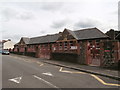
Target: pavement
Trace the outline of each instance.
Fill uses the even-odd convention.
[[[118,80],[120,81],[120,71],[116,70],[108,69],[95,66],[79,65],[81,64],[66,62],[62,61],[58,60],[60,61],[56,60],[50,60],[42,58],[36,58],[36,59],[45,63],[51,64],[54,65],[63,67],[72,69],[84,72],[88,73],[102,76],[107,77]],[[22,57],[34,58],[35,57],[22,56]],[[19,55],[17,56],[21,56],[22,55]]]
[[[64,67],[76,70],[88,73],[98,75],[107,77],[118,80],[120,81],[120,71],[116,70],[109,69],[96,66],[92,66],[82,65],[74,63],[60,61],[54,60],[49,60],[43,59],[45,60],[41,59],[39,60],[42,61],[45,63],[46,63],[50,64]]]
[[[82,90],[79,88],[106,88],[106,90],[109,88],[111,88],[114,90],[118,90],[118,88],[120,85],[118,81],[110,78],[97,75],[84,72],[73,69],[68,68],[57,65],[49,64],[42,61],[46,61],[43,59],[41,59],[30,57],[19,55],[14,55],[10,54],[12,55],[3,55],[2,58],[2,88],[48,88],[52,88],[56,90],[60,90],[66,88],[78,88],[75,90]],[[3,90],[5,89],[1,89]]]

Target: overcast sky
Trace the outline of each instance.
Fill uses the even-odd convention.
[[[29,2],[25,0],[23,1],[25,2],[17,2],[19,0],[16,0],[16,3],[14,0],[9,0],[9,2],[5,0],[2,0],[0,3],[0,33],[2,33],[2,39],[10,39],[15,42],[18,42],[21,37],[33,37],[40,36],[48,34],[52,34],[57,33],[64,30],[64,28],[67,28],[71,30],[79,30],[85,28],[89,28],[96,27],[102,31],[105,32],[111,29],[119,30],[118,29],[118,1],[120,0],[66,0],[62,1],[58,0],[50,0],[53,2],[47,2],[48,0],[45,3],[45,0],[40,2],[40,0],[30,0]],[[20,0],[22,1],[24,0]]]

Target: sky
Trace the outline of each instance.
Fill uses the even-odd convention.
[[[10,39],[15,42],[17,43],[20,39],[22,37],[33,37],[45,35],[49,34],[53,34],[61,32],[66,28],[72,30],[78,30],[87,28],[91,28],[96,27],[105,33],[107,31],[111,29],[119,30],[118,29],[118,1],[120,0],[18,0],[1,0],[0,3],[0,34],[2,34],[0,38],[1,39]]]

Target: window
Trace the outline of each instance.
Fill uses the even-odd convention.
[[[62,42],[60,42],[59,45],[59,50],[62,50]]]
[[[73,46],[73,41],[70,41],[70,46]]]
[[[96,49],[100,49],[100,40],[96,40]]]
[[[73,50],[77,49],[76,42],[77,41],[70,41],[70,49]]]
[[[93,46],[93,41],[91,40],[87,41],[89,42],[89,48],[90,50]]]
[[[45,48],[47,51],[48,47],[48,44],[45,44],[44,46],[44,50]]]
[[[92,42],[92,40],[89,41],[91,47],[93,45]]]
[[[30,48],[30,45],[27,47]]]
[[[67,50],[67,42],[64,42],[64,50]]]
[[[34,45],[31,45],[31,48],[34,48]]]

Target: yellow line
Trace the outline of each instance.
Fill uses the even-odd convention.
[[[42,64],[38,61],[35,63],[40,64]]]
[[[14,56],[16,57],[12,56],[10,56],[20,60],[22,60],[29,63],[36,62],[38,64],[40,65],[38,66],[43,66],[44,64],[38,61],[37,62],[31,59],[25,59],[18,57]]]
[[[104,85],[115,86],[120,86],[120,84],[116,84],[108,83],[105,82],[101,79],[95,75],[91,74],[89,74],[87,75],[90,75],[96,79],[97,80]],[[77,72],[67,71],[63,70],[63,68],[62,66],[59,70],[60,72],[73,73],[84,74],[88,74],[87,73],[82,72]]]
[[[100,82],[105,85],[114,86],[120,86],[120,84],[116,84],[108,83],[104,82],[103,80],[96,76],[97,75],[89,74]]]
[[[88,75],[90,75],[100,82],[105,85],[114,86],[120,86],[120,84],[116,84],[108,83],[105,82],[101,79],[95,75],[91,74]],[[63,70],[63,67],[61,67],[59,71],[61,72],[72,73],[84,74],[88,74],[87,73],[81,72],[75,72]],[[42,64],[39,62],[36,62],[41,65],[39,66],[43,66],[45,64]],[[25,61],[31,63],[29,62],[31,61],[27,60],[22,59]],[[20,59],[22,58],[15,57],[14,58]],[[11,57],[13,57],[12,55]]]
[[[43,66],[45,64],[42,64],[38,66]]]
[[[61,72],[72,73],[77,73],[86,74],[83,72],[76,72],[63,70],[63,67],[61,67],[59,71]]]
[[[83,74],[87,74],[83,72],[75,72],[73,73],[77,73],[80,74],[78,73]]]
[[[38,61],[36,63],[40,65],[38,66],[43,66],[44,64]]]
[[[74,72],[66,71],[62,71],[60,72],[72,73]]]
[[[28,60],[24,60],[23,58],[23,61],[30,63],[32,62]]]

